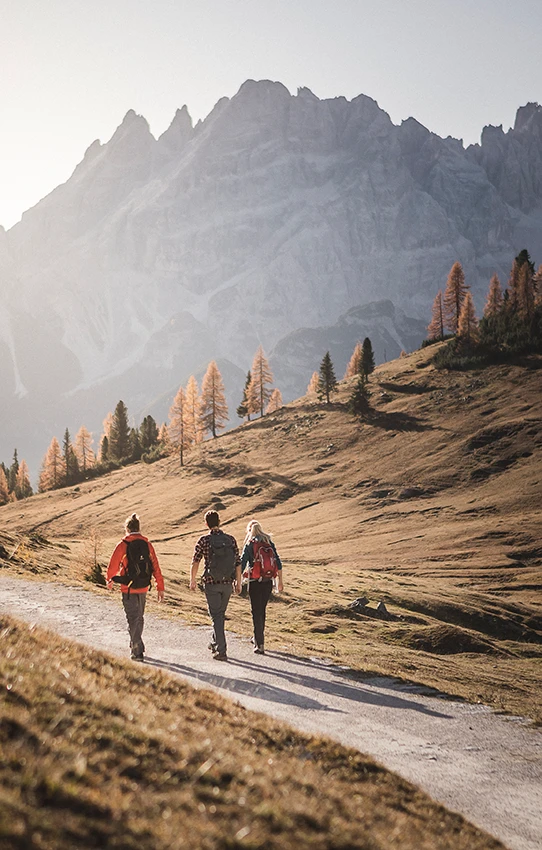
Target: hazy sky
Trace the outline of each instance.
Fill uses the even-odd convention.
[[[307,86],[320,98],[366,94],[376,99],[396,123],[412,115],[440,136],[453,135],[469,143],[477,141],[485,123],[501,124],[508,130],[520,105],[542,99],[542,0],[0,0],[0,224],[11,227],[22,213],[69,176],[93,139],[108,140],[130,107],[146,117],[155,136],[167,129],[176,109],[186,103],[194,120],[205,117],[221,96],[233,96],[247,78],[280,80],[294,94],[299,86]]]

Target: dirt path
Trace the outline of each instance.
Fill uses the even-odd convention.
[[[484,706],[475,706],[443,698],[432,691],[383,678],[355,680],[346,668],[309,658],[301,659],[270,649],[265,657],[253,655],[249,641],[228,635],[229,664],[213,661],[207,649],[208,629],[187,627],[149,613],[146,618],[145,637],[148,663],[181,676],[196,685],[217,689],[250,708],[283,720],[305,732],[324,734],[366,753],[427,791],[431,796],[500,839],[513,850],[538,850],[542,845],[542,734],[517,718],[497,716]],[[102,598],[86,590],[49,583],[30,582],[0,575],[0,610],[27,621],[38,623],[79,642],[126,657],[128,643],[123,610],[118,598],[105,592]]]

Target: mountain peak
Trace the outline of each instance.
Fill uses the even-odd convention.
[[[528,102],[525,106],[518,108],[514,126],[514,130],[521,130],[528,126],[533,120],[542,120],[542,107],[536,102]]]

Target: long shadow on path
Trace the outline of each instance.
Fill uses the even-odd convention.
[[[246,669],[254,674],[272,675],[315,694],[325,694],[351,702],[403,710],[412,710],[431,716],[446,719],[452,719],[450,715],[434,710],[419,702],[384,693],[365,685],[353,686],[307,674],[277,669],[261,664],[231,658],[229,663]],[[239,693],[268,701],[290,705],[305,709],[319,710],[337,713],[346,713],[339,708],[333,708],[324,704],[318,700],[295,693],[290,688],[285,689],[260,682],[256,679],[240,679],[207,672],[176,663],[147,658],[146,662],[153,666],[160,667],[234,693]]]

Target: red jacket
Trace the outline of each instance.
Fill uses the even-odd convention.
[[[150,556],[153,567],[153,573],[156,583],[157,591],[164,591],[164,581],[156,554],[153,546],[148,539],[138,532],[134,532],[129,534],[118,543],[111,556],[107,571],[106,579],[109,581],[116,575],[125,575],[127,568],[127,549],[126,542],[131,540],[140,539],[144,540],[148,543]],[[121,591],[126,594],[130,589],[130,593],[146,593],[149,588],[131,588],[129,589],[127,585],[121,584]]]

